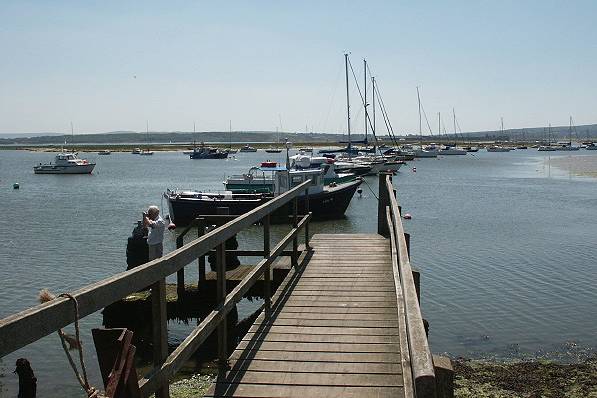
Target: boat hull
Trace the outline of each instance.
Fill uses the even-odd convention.
[[[186,226],[199,215],[212,215],[221,214],[224,208],[228,208],[228,213],[232,215],[242,215],[273,199],[273,195],[243,195],[241,199],[228,198],[224,195],[218,198],[188,198],[178,197],[171,192],[164,195],[168,201],[171,220],[177,225]],[[357,180],[349,183],[339,185],[335,187],[328,187],[321,193],[309,195],[309,211],[313,213],[314,219],[319,220],[343,218],[345,212],[361,181]],[[271,214],[270,219],[272,223],[283,223],[289,221],[289,216],[293,214],[292,201],[279,208]],[[306,197],[301,195],[298,199],[298,214],[305,214],[307,210]]]
[[[71,166],[62,166],[46,165],[34,166],[34,173],[37,174],[90,174],[93,170],[96,164],[92,163],[89,163],[85,165]]]

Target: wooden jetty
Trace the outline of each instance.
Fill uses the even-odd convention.
[[[169,397],[168,384],[184,363],[213,332],[217,332],[218,342],[219,374],[207,397],[359,397],[363,396],[428,398],[447,395],[437,378],[419,306],[418,280],[410,265],[407,236],[403,231],[400,213],[390,175],[381,174],[378,207],[378,234],[319,234],[310,239],[309,230],[310,212],[302,217],[297,214],[297,197],[309,189],[309,180],[250,212],[231,220],[161,258],[78,290],[71,295],[78,302],[78,316],[84,317],[146,287],[151,286],[154,368],[137,382],[122,380],[129,388],[134,387],[131,396],[149,397],[154,392],[158,398]],[[176,272],[184,287],[184,267],[201,259],[213,250],[216,254],[216,306],[172,353],[168,352],[165,278]],[[76,316],[70,299],[59,298],[0,320],[0,358],[73,322]],[[264,226],[263,259],[228,293],[226,284],[226,241],[237,233],[257,222]],[[264,310],[235,349],[228,349],[227,316],[241,298],[263,277]],[[270,240],[269,214],[290,201],[295,205],[292,227],[286,236],[272,248]],[[292,268],[272,297],[272,264],[282,254],[289,254]],[[304,234],[303,245],[299,246],[300,235]]]

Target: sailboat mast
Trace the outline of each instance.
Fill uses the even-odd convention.
[[[421,109],[421,104],[420,97],[419,88],[417,85],[416,90],[417,90],[418,106],[419,125],[419,134],[421,142],[422,144],[422,128]]]
[[[72,121],[71,122],[71,145],[73,154],[75,152],[74,147],[74,129]]]
[[[454,132],[454,143],[456,143],[457,132],[456,131],[456,121],[455,110],[453,107],[453,116]]]
[[[569,125],[569,146],[571,146],[572,129],[572,116],[570,116]]]
[[[438,112],[438,133],[439,141],[441,144],[441,112]]]
[[[376,105],[375,104],[375,78],[371,76],[372,84],[372,117],[373,121],[372,122],[373,134],[376,134],[376,128],[375,109]]]
[[[348,54],[346,53],[344,54],[345,58],[345,73],[346,89],[347,111],[347,121],[348,143],[348,147],[349,159],[351,156],[351,140],[350,117],[350,113],[349,92],[349,88],[348,83],[349,85],[348,74]]]
[[[365,128],[365,145],[368,146],[368,116],[367,105],[368,107],[367,100],[367,72],[366,74],[367,68],[367,62],[365,58],[364,61],[364,104],[365,116],[364,120]]]

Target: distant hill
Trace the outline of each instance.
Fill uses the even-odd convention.
[[[310,133],[259,131],[246,131],[224,132],[220,131],[202,132],[176,132],[149,132],[149,142],[156,144],[204,142],[211,143],[246,143],[277,142],[279,136],[281,143],[286,139],[292,142],[322,142],[336,143],[347,140],[347,134]],[[6,134],[0,135],[0,145],[59,145],[65,142],[84,144],[105,144],[136,143],[143,144],[147,142],[147,136],[146,132],[115,131],[104,133],[75,135],[73,138],[70,134],[48,133]],[[467,132],[456,135],[456,139],[465,139],[487,141],[521,141],[549,140],[548,127],[534,127],[532,128],[508,129],[503,132],[494,130],[490,131]],[[573,128],[572,139],[580,141],[589,139],[597,141],[597,124],[577,126]],[[569,135],[569,126],[551,126],[551,141],[567,140]],[[419,139],[419,135],[410,133],[397,136],[398,139],[403,138],[414,140]],[[352,134],[351,138],[355,141],[364,139],[363,134]],[[424,140],[438,140],[438,135],[425,135]],[[455,139],[454,133],[440,136],[445,139]],[[388,139],[386,134],[379,139]]]

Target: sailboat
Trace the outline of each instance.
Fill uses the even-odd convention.
[[[422,130],[421,107],[421,103],[419,89],[418,85],[416,89],[417,91],[418,106],[419,124],[419,130],[420,144],[418,149],[413,150],[415,157],[420,158],[433,158],[437,157],[438,153],[437,149],[424,149],[422,145]]]
[[[270,147],[264,150],[267,153],[281,153],[282,151],[282,149],[280,148],[274,147]],[[279,129],[280,128],[276,127],[276,131],[277,139],[278,145],[280,141],[279,134]]]
[[[487,152],[509,152],[511,149],[507,147],[495,145],[491,145],[491,146],[486,147]],[[503,122],[503,117],[501,117],[501,135],[503,136],[504,131]]]
[[[147,147],[139,152],[139,155],[149,156],[154,154],[154,152],[149,149],[149,138],[148,125],[148,121],[146,124],[146,133]]]
[[[549,124],[548,127],[548,144],[546,145],[541,145],[538,149],[538,151],[555,151],[558,149],[557,148],[551,145],[551,124]]]
[[[570,116],[569,129],[569,139],[568,143],[565,144],[560,146],[559,150],[568,151],[576,151],[580,149],[580,147],[576,146],[572,146],[572,133],[573,125],[572,116]]]
[[[232,135],[231,120],[229,122],[229,146],[227,150],[225,151],[229,154],[236,154],[238,151],[238,149],[232,149],[231,144],[232,139]]]
[[[466,155],[467,151],[464,149],[457,148],[455,144],[453,145],[446,145],[442,148],[440,149],[439,154],[442,155]],[[454,136],[456,141],[457,128],[456,130],[456,120],[455,111],[453,107],[454,132]]]

